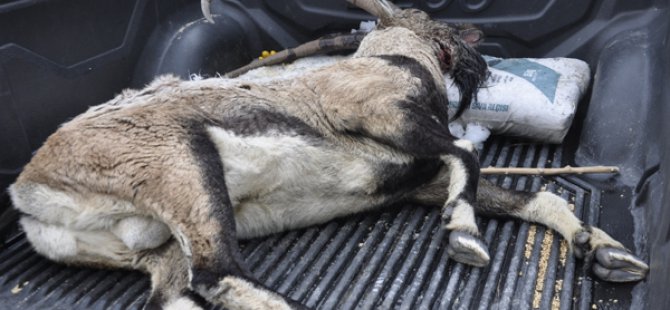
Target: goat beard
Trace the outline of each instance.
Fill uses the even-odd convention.
[[[451,62],[451,67],[448,71],[452,78],[460,93],[460,103],[456,111],[451,118],[451,120],[459,118],[471,103],[473,99],[476,100],[478,90],[483,84],[489,76],[488,65],[484,59],[474,48],[459,40],[454,40],[454,46],[450,47],[452,51],[457,51],[458,53],[454,61]],[[439,57],[454,60],[454,54],[451,58],[446,55],[441,55]],[[441,60],[446,66],[450,63],[445,63],[442,59]],[[447,50],[442,53],[448,53]]]

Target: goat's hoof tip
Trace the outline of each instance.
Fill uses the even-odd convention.
[[[624,249],[612,247],[602,247],[596,250],[595,257],[595,261],[593,265],[593,271],[598,277],[604,280],[614,282],[631,282],[641,280],[645,278],[649,270],[649,266],[637,257]]]
[[[591,251],[591,247],[590,242],[591,238],[591,234],[588,230],[583,230],[575,235],[573,241],[575,246],[574,250],[575,256],[581,259],[585,258]]]
[[[449,236],[449,243],[447,247],[447,251],[450,257],[456,261],[465,264],[477,267],[484,267],[489,264],[490,258],[487,247],[483,241],[475,236],[466,232],[458,231],[452,231]]]

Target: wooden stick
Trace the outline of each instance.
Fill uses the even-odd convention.
[[[226,73],[225,76],[229,78],[235,78],[249,71],[257,68],[289,62],[300,58],[337,51],[346,50],[356,50],[367,33],[359,32],[351,34],[341,34],[327,35],[312,41],[304,43],[294,48],[287,49],[265,58],[255,60],[248,64],[242,67]]]
[[[481,169],[481,174],[485,175],[492,174],[517,175],[548,175],[571,174],[609,173],[619,173],[619,168],[615,166],[602,166],[576,167],[566,166],[561,168],[522,168],[500,167],[490,167]]]

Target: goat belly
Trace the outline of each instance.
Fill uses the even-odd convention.
[[[235,212],[236,227],[239,238],[250,238],[325,222],[334,218],[363,211],[380,204],[385,199],[375,194],[378,183],[378,171],[370,160],[351,154],[310,137],[283,132],[273,131],[260,134],[244,136],[220,127],[209,127],[208,132],[218,151],[223,164],[226,183]]]

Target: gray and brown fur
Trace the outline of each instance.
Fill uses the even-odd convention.
[[[90,109],[61,127],[40,148],[9,191],[15,207],[23,213],[21,223],[28,238],[38,252],[54,260],[70,264],[143,270],[152,276],[152,293],[146,308],[199,309],[203,300],[232,309],[289,309],[303,306],[264,287],[251,276],[240,257],[237,240],[322,223],[334,218],[403,201],[415,201],[442,207],[445,228],[450,230],[448,252],[455,260],[477,266],[487,265],[489,258],[485,244],[479,239],[474,212],[540,222],[558,231],[574,246],[576,255],[595,257],[594,272],[604,280],[629,281],[643,279],[648,267],[600,229],[584,226],[569,210],[566,201],[549,193],[530,194],[503,190],[478,179],[479,165],[470,145],[449,135],[444,72],[465,79],[466,91],[473,94],[486,68],[463,68],[463,64],[484,63],[468,42],[445,24],[432,21],[421,11],[400,11],[387,2],[373,1],[392,11],[374,11],[381,20],[380,27],[365,37],[354,57],[300,78],[261,84],[224,79],[184,81],[168,76],[159,78],[141,91],[126,91],[107,103]]]

